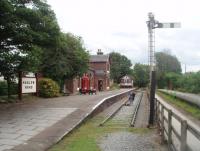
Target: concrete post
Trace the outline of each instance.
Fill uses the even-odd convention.
[[[181,140],[181,145],[180,150],[183,151],[187,151],[187,122],[188,121],[184,120],[182,121],[181,122],[181,138],[180,142]]]

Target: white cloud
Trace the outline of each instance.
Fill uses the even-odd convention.
[[[199,54],[200,50],[200,43],[198,42],[200,38],[200,22],[199,0],[169,0],[165,1],[159,0],[47,0],[56,14],[59,24],[64,32],[70,32],[83,37],[87,49],[94,53],[99,48],[108,53],[114,50],[124,54],[125,55],[134,62],[146,63],[148,54],[147,41],[147,29],[146,24],[148,12],[152,11],[155,15],[155,18],[161,22],[181,22],[182,26],[180,29],[156,29],[156,50],[161,50],[168,47],[172,52],[182,63],[186,63],[188,66],[187,70],[194,71],[200,70],[200,58]]]

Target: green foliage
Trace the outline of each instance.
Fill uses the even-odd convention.
[[[179,87],[179,85],[178,81],[181,77],[181,74],[179,74],[172,72],[168,72],[170,73],[166,73],[165,76],[165,80],[167,84],[168,89],[175,89]]]
[[[110,90],[113,90],[120,89],[120,88],[119,84],[115,83],[114,83],[110,86]]]
[[[55,42],[55,40],[58,35],[60,30],[56,20],[54,12],[50,8],[50,7],[45,1],[39,0],[0,0],[0,42],[1,40],[0,47],[0,76],[4,76],[5,80],[7,80],[8,88],[8,97],[10,94],[10,83],[12,83],[13,79],[17,77],[17,73],[20,71],[33,71],[31,72],[37,71],[39,66],[41,62],[41,55],[44,48],[51,47]]]
[[[167,83],[167,79],[166,74],[168,73],[172,73],[181,74],[181,65],[177,58],[174,56],[173,56],[166,52],[158,52],[154,55],[156,56],[157,70],[157,84],[159,88],[164,88],[168,86],[169,86],[169,79]]]
[[[50,48],[44,52],[43,56],[42,71],[45,76],[51,78],[56,81],[61,85],[64,79],[66,78],[70,78],[70,79],[76,76],[81,75],[85,72],[86,72],[88,68],[89,56],[84,47],[83,48],[83,43],[81,38],[72,34],[68,33],[69,34],[62,34],[62,32],[57,40],[57,46],[55,49]]]
[[[65,78],[72,78],[83,73],[87,71],[89,58],[88,53],[85,52],[85,48],[83,46],[83,42],[81,38],[70,33],[66,34],[62,33],[59,27],[54,13],[51,9],[49,5],[43,0],[1,0],[0,3],[0,48],[0,76],[3,76],[7,82],[8,86],[8,90],[7,94],[10,95],[10,90],[12,81],[17,77],[19,71],[28,71],[32,72],[41,71],[43,75],[57,81],[61,86]]]
[[[59,96],[59,92],[60,90],[58,84],[54,81],[50,79],[46,78],[42,78],[44,79],[40,79],[39,82],[39,95],[42,97],[49,98],[53,97],[57,97]]]
[[[168,72],[181,73],[181,65],[180,63],[176,57],[177,56],[172,56],[172,55],[165,52],[158,52],[154,55],[156,55],[157,66],[157,70],[162,73],[162,72],[166,73],[164,72]]]
[[[197,73],[193,72],[184,74],[177,80],[178,85],[178,89],[182,91],[184,91],[192,93],[199,93],[200,95],[200,70],[199,72],[195,72]]]
[[[6,96],[8,93],[7,88],[8,90],[8,86],[6,81],[0,81],[0,96]],[[17,84],[13,82],[11,83],[10,94],[13,95],[14,95],[18,93],[18,84]]]
[[[145,65],[137,63],[138,64],[135,64],[133,72],[134,80],[134,86],[142,87],[146,87],[149,81],[149,69],[148,65]]]
[[[111,74],[111,78],[115,81],[113,82],[118,83],[120,82],[120,78],[131,73],[131,68],[130,68],[132,65],[130,60],[125,56],[120,54],[121,53],[112,52],[111,54],[110,52],[110,56],[111,68],[110,66]]]
[[[6,81],[0,81],[0,96],[7,95],[7,85]]]

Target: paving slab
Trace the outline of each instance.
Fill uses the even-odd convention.
[[[21,102],[14,104],[4,105],[0,105],[0,151],[43,151],[47,149],[52,145],[59,141],[62,137],[72,130],[75,126],[89,114],[95,105],[96,106],[103,98],[113,95],[127,91],[127,89],[122,89],[120,90],[110,91],[98,93],[97,95],[80,95],[70,96],[48,99],[41,99],[33,100],[26,102]]]

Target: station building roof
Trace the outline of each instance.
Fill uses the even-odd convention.
[[[90,58],[90,62],[109,62],[109,55],[91,55]]]

